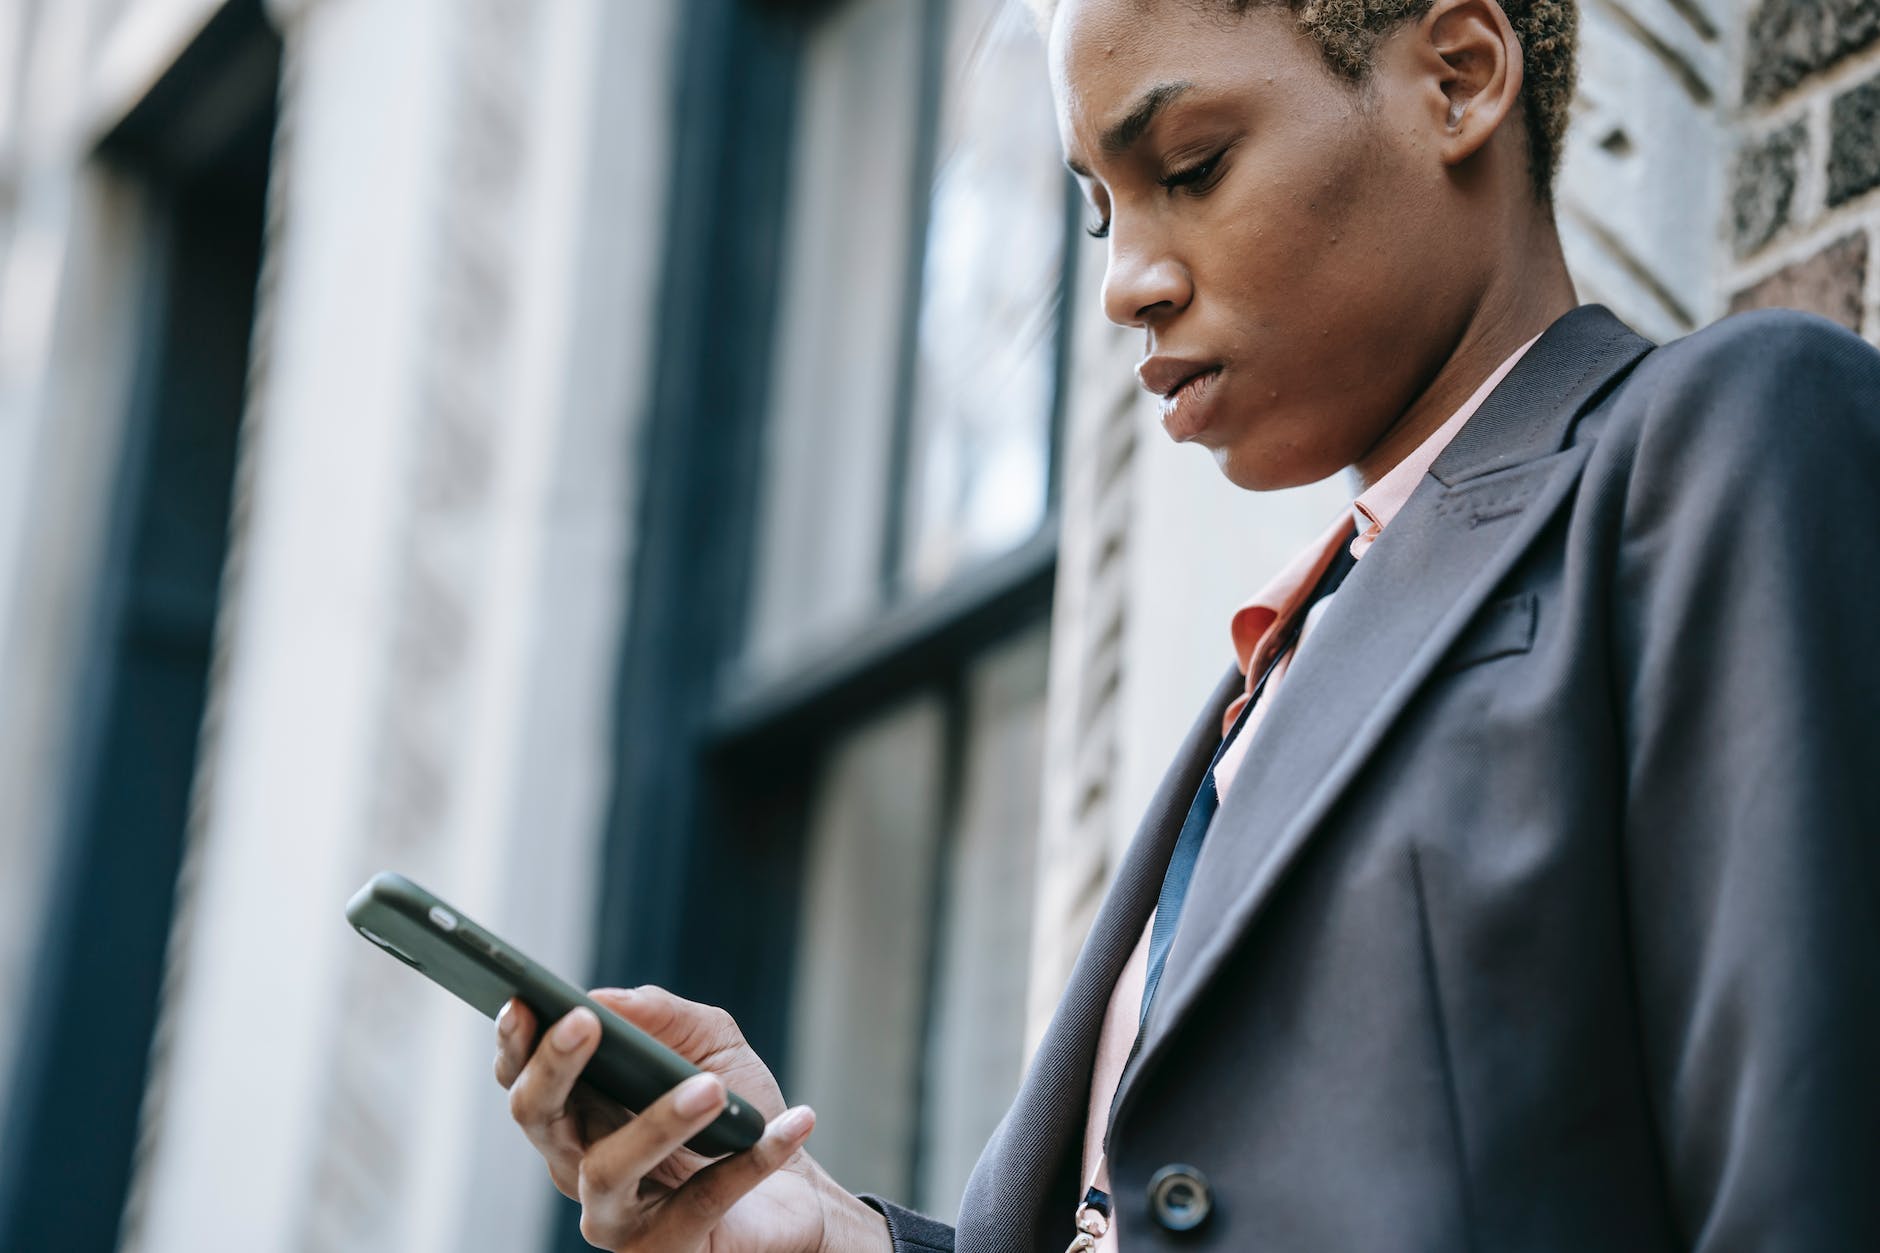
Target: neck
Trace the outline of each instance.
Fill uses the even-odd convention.
[[[1466,322],[1452,351],[1418,396],[1369,451],[1350,467],[1361,492],[1377,482],[1442,425],[1509,355],[1578,303],[1549,211],[1539,211],[1525,228],[1512,232],[1503,252],[1509,263],[1498,266]]]

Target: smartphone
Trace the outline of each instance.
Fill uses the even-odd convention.
[[[472,921],[465,914],[401,875],[382,871],[355,893],[345,910],[349,922],[365,938],[493,1019],[512,995],[532,1009],[542,1031],[576,1006],[588,1007],[600,1020],[603,1038],[581,1077],[594,1089],[635,1113],[701,1069]],[[719,1156],[749,1148],[762,1136],[763,1117],[737,1093],[729,1093],[722,1113],[686,1145],[704,1155]]]

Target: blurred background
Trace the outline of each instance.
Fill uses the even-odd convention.
[[[821,1111],[813,1148],[840,1180],[948,1216],[1055,1000],[1107,878],[1171,751],[1230,658],[1228,613],[1349,500],[1339,482],[1259,498],[1231,489],[1202,452],[1168,445],[1130,374],[1139,339],[1102,321],[1096,295],[1104,259],[1061,166],[1038,36],[1014,0],[0,0],[0,1004],[0,1249],[76,1251],[572,1250],[586,1246],[491,1080],[488,1024],[354,936],[341,907],[374,870],[403,870],[557,969],[601,983],[659,982],[731,1008],[795,1099]],[[1584,0],[1581,89],[1558,206],[1580,292],[1662,339],[1745,305],[1797,304],[1880,336],[1880,0]]]

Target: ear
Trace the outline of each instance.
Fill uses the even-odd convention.
[[[1444,103],[1439,151],[1444,164],[1457,165],[1478,154],[1517,106],[1524,79],[1522,48],[1497,0],[1436,0],[1417,26],[1437,76]]]

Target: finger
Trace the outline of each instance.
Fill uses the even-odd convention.
[[[701,1065],[716,1054],[745,1047],[743,1036],[732,1016],[720,1007],[689,1001],[653,984],[630,989],[607,988],[594,990],[590,995],[675,1051]]]
[[[531,1010],[517,998],[511,998],[503,1007],[496,1020],[498,1047],[494,1068],[497,1082],[506,1089],[512,1086],[528,1060],[536,1037],[536,1020]]]
[[[582,1143],[568,1100],[576,1080],[601,1038],[598,1020],[591,1011],[579,1006],[562,1017],[547,1033],[510,1088],[510,1114],[547,1162],[558,1187],[570,1196],[575,1195]]]
[[[579,1198],[604,1230],[615,1231],[619,1223],[635,1217],[641,1181],[716,1117],[727,1101],[726,1089],[716,1075],[702,1073],[690,1077],[654,1102],[640,1115],[605,1138],[589,1145],[580,1163]]]
[[[702,1240],[721,1220],[730,1207],[792,1158],[814,1129],[815,1112],[806,1105],[789,1109],[769,1124],[761,1138],[752,1148],[721,1160],[697,1173],[663,1202],[652,1220],[653,1247],[687,1247]]]

